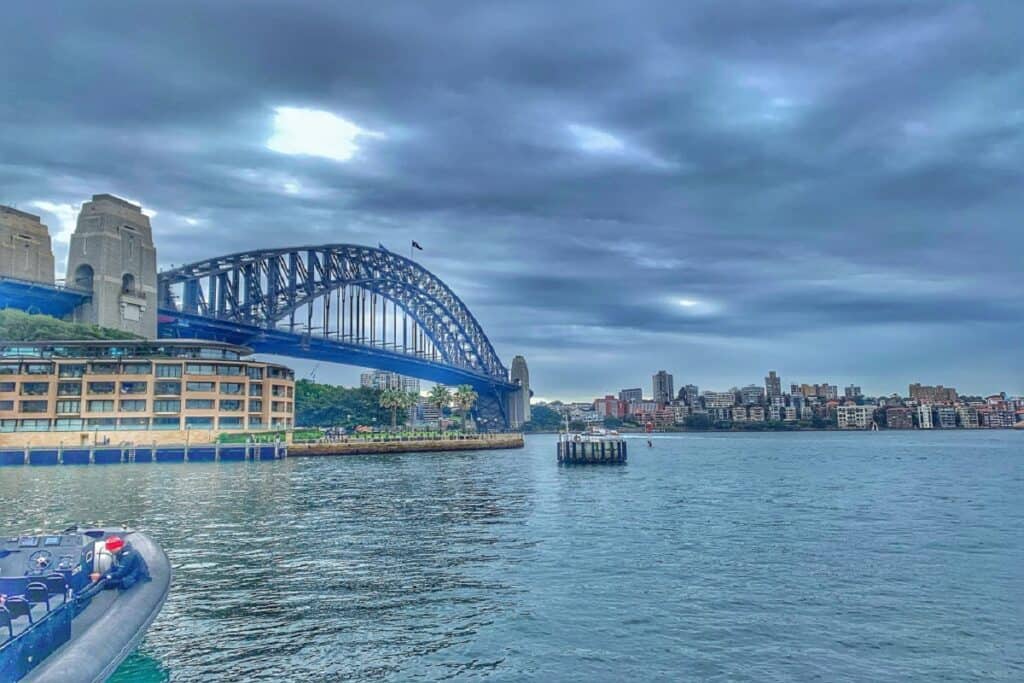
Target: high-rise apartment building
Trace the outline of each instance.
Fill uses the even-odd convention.
[[[663,405],[669,403],[674,397],[673,376],[663,370],[659,370],[653,377],[653,398],[656,404]]]
[[[948,388],[941,385],[932,386],[915,383],[909,386],[910,399],[922,403],[955,403],[957,400],[957,393],[955,388],[950,387]]]
[[[419,394],[420,390],[420,380],[417,378],[407,377],[394,372],[375,370],[361,373],[360,378],[360,386],[380,390],[397,390],[412,393]]]
[[[741,402],[745,405],[759,405],[765,402],[765,389],[756,385],[749,385],[740,389]]]
[[[697,385],[687,384],[681,388],[678,395],[678,399],[690,406],[696,406],[699,402],[699,388]]]
[[[853,385],[850,385],[844,388],[844,394],[845,398],[849,399],[854,400],[861,397],[862,395],[861,387]]]
[[[618,395],[619,400],[627,404],[636,401],[642,401],[643,397],[643,392],[641,388],[632,388],[628,389],[621,389]]]
[[[769,372],[765,379],[765,387],[766,395],[769,399],[780,396],[782,395],[781,384],[781,379],[774,370]]]

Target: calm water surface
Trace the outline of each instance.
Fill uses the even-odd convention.
[[[681,435],[633,442],[628,466],[558,468],[552,436],[531,437],[524,451],[291,460],[271,463],[180,464],[0,469],[1,531],[57,530],[80,520],[109,524],[127,522],[151,533],[167,550],[176,571],[170,599],[139,651],[118,671],[117,681],[534,679],[547,681],[696,680],[1024,680],[1024,434],[1017,432],[856,433]]]

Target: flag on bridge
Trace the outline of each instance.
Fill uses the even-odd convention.
[[[423,250],[423,248],[417,241],[413,240],[411,244],[412,247],[419,250]]]

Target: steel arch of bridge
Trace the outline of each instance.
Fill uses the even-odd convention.
[[[387,250],[349,244],[254,250],[200,261],[159,273],[160,313],[181,314],[180,320],[204,335],[244,342],[245,333],[225,334],[226,328],[270,331],[279,338],[282,333],[296,334],[296,314],[305,311],[305,330],[300,318],[297,331],[307,339],[317,337],[318,348],[323,348],[325,339],[331,346],[362,352],[373,346],[377,354],[362,354],[360,364],[389,369],[402,366],[406,373],[437,381],[437,372],[418,372],[400,357],[413,355],[421,368],[432,365],[437,370],[455,371],[479,388],[493,389],[502,405],[504,394],[517,388],[509,383],[508,374],[475,316],[444,282],[415,262]],[[387,301],[392,302],[393,343],[387,344]],[[310,358],[308,343],[291,355]],[[377,296],[381,298],[383,322],[375,316]],[[383,326],[383,343],[374,338],[374,330]],[[398,338],[398,308],[402,315],[402,336]],[[332,334],[331,319],[338,319]],[[406,330],[407,317],[413,329]],[[344,319],[350,322],[346,335]],[[498,411],[504,419],[504,405]]]

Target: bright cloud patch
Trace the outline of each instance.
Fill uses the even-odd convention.
[[[623,141],[609,133],[593,127],[576,124],[568,124],[568,130],[573,136],[578,147],[585,151],[599,153],[615,153],[622,152],[625,148]]]
[[[360,149],[356,142],[360,137],[383,138],[382,134],[364,129],[349,121],[326,111],[291,107],[276,107],[275,111],[274,124],[274,133],[266,142],[267,148],[282,154],[319,156],[341,162],[350,160]]]

